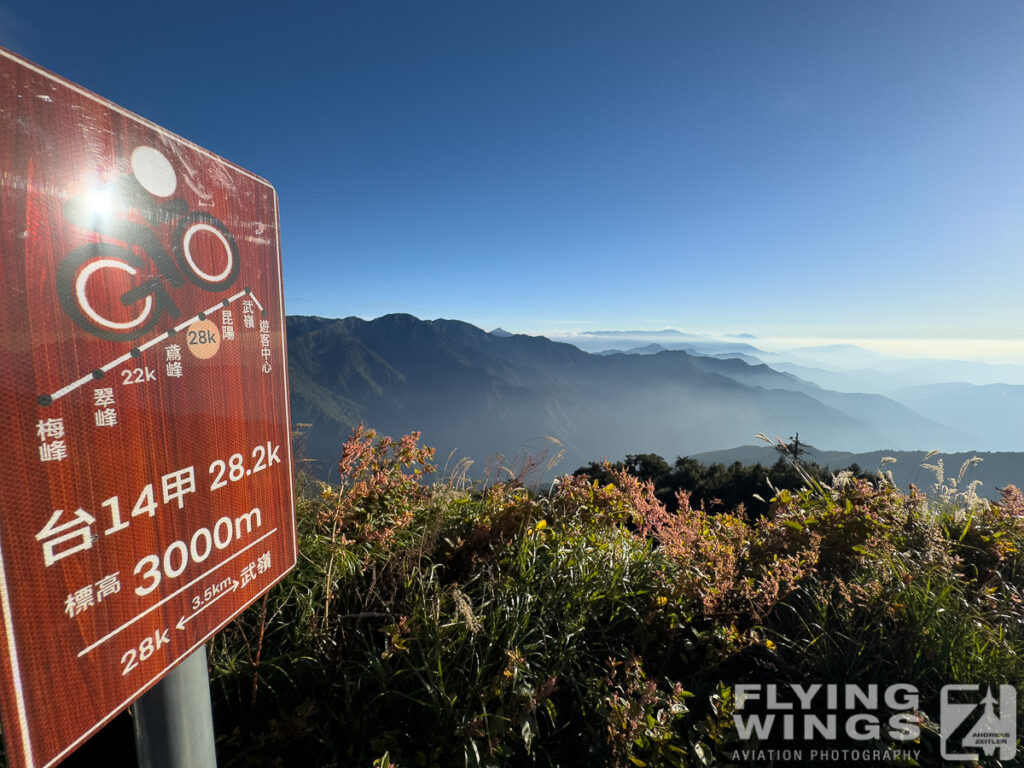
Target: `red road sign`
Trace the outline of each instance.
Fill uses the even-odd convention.
[[[0,647],[0,705],[10,761],[19,767],[56,764],[293,568],[296,559],[277,196],[269,183],[63,79],[0,49],[0,420],[6,435],[0,483]]]

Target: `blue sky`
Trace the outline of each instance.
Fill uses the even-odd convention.
[[[280,193],[286,304],[288,313],[372,317],[391,312],[463,319],[483,327],[552,334],[601,329],[659,329],[829,339],[987,339],[1020,345],[1024,330],[1024,5],[1016,0],[896,2],[662,2],[431,0],[318,3],[71,3],[13,0],[0,8],[0,44],[269,179]]]

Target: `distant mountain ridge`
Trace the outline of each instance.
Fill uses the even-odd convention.
[[[442,465],[449,452],[472,458],[480,467],[499,452],[511,463],[516,455],[538,449],[545,435],[560,439],[567,453],[562,468],[632,453],[653,452],[672,457],[747,443],[755,432],[788,435],[798,430],[819,445],[854,451],[888,448],[969,448],[976,437],[938,424],[883,396],[837,394],[764,365],[668,350],[648,355],[597,355],[541,337],[490,332],[457,320],[423,320],[397,313],[372,320],[292,316],[287,318],[293,422],[312,424],[306,439],[308,453],[328,467],[337,459],[343,441],[355,425],[362,422],[390,435],[421,429],[425,443],[438,447]]]

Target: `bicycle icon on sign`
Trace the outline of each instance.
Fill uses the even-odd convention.
[[[241,265],[237,242],[222,221],[208,213],[190,210],[184,199],[169,199],[177,187],[177,175],[167,157],[150,146],[138,146],[131,155],[132,174],[81,195],[63,204],[64,219],[98,238],[71,250],[58,265],[56,279],[59,302],[66,313],[79,327],[100,338],[113,341],[131,341],[150,332],[166,315],[173,319],[182,313],[169,292],[184,286],[186,280],[205,291],[220,292],[236,283]],[[157,273],[140,280],[117,296],[112,286],[148,273],[151,264]],[[170,253],[157,235],[155,228],[167,224],[173,228]],[[205,257],[198,257],[198,241],[206,240]],[[216,256],[210,260],[211,245]]]

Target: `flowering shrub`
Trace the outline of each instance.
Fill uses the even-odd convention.
[[[996,504],[976,504],[970,508],[955,507],[944,511],[940,517],[946,533],[952,544],[951,551],[959,560],[962,570],[981,586],[997,589],[1004,589],[1020,582],[1024,567],[1024,498],[1016,486],[1010,485],[1000,490],[1001,500]]]
[[[338,464],[341,482],[337,491],[324,484],[321,497],[326,503],[318,509],[318,522],[324,530],[329,530],[332,537],[352,535],[355,540],[385,544],[398,530],[407,528],[411,521],[414,508],[428,497],[430,489],[422,483],[423,477],[436,469],[432,464],[435,452],[433,448],[418,446],[420,433],[414,432],[397,440],[387,437],[378,437],[376,432],[360,425],[342,447],[342,456]]]
[[[1014,682],[1024,678],[1024,495],[1013,485],[1002,490],[999,503],[985,502],[967,490],[902,493],[881,477],[876,483],[844,474],[827,484],[808,474],[802,487],[776,491],[766,517],[750,518],[740,509],[709,509],[681,490],[667,508],[650,481],[640,481],[623,468],[605,465],[601,482],[581,475],[560,477],[548,493],[531,492],[513,480],[471,489],[430,482],[434,454],[414,433],[396,440],[360,427],[343,446],[338,486],[299,484],[300,564],[287,581],[213,640],[210,652],[218,717],[239,727],[220,743],[221,765],[584,766],[666,766],[725,765],[738,736],[731,720],[733,683],[753,681],[914,682],[922,692],[922,714],[936,715],[939,686],[949,682]],[[938,754],[934,733],[924,732],[922,764]]]

